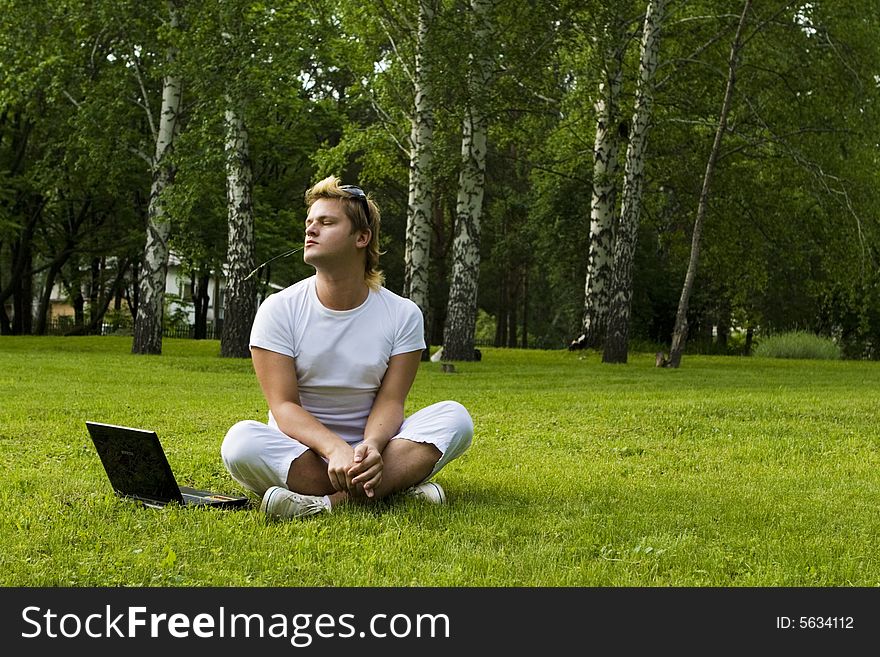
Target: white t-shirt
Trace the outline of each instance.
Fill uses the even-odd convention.
[[[316,276],[312,276],[266,298],[258,309],[251,331],[250,345],[294,357],[301,406],[349,443],[360,442],[375,397],[393,355],[425,349],[422,313],[416,304],[384,288],[370,291],[365,301],[357,308],[341,311],[328,309],[319,302],[316,290]]]

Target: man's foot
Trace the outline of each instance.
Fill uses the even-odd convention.
[[[442,487],[438,484],[434,482],[426,482],[404,490],[403,495],[409,497],[422,499],[435,504],[446,504],[446,495]]]
[[[299,518],[331,511],[330,506],[324,497],[299,494],[279,486],[273,486],[266,491],[262,499],[260,510],[270,517],[277,518]]]

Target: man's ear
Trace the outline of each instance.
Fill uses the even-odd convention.
[[[360,248],[364,248],[368,246],[370,242],[372,235],[371,230],[367,229],[359,232],[356,242],[356,246]]]

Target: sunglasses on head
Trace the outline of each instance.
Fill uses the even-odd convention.
[[[359,187],[354,185],[341,185],[339,188],[362,202],[365,212],[368,226],[370,225],[371,215],[368,201],[366,193]]]

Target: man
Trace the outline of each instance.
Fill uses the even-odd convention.
[[[332,175],[306,192],[307,212],[303,261],[315,268],[317,274],[268,297],[259,308],[252,329],[250,343],[254,370],[269,407],[269,424],[252,421],[237,422],[228,432],[220,449],[224,463],[233,478],[262,497],[261,510],[271,517],[301,517],[329,511],[344,503],[375,501],[399,492],[442,504],[446,499],[442,487],[428,480],[471,445],[474,425],[466,409],[458,402],[442,401],[404,418],[404,404],[415,377],[425,345],[422,314],[416,305],[382,287],[383,276],[378,268],[380,219],[379,207],[358,187],[343,185]]]

